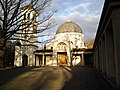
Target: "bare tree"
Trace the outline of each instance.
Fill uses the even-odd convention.
[[[50,12],[49,10],[48,14],[44,15],[41,14],[44,13],[45,9],[49,6],[52,1],[53,0],[0,0],[0,67],[3,67],[4,63],[4,53],[7,40],[11,40],[14,39],[18,40],[20,36],[21,32],[23,34],[27,34],[40,33],[45,30],[51,27],[53,23],[49,22],[44,26],[44,28],[39,29],[34,32],[29,33],[25,33],[21,31],[29,27],[30,27],[30,26],[33,22],[34,18],[30,19],[31,20],[24,22],[26,23],[22,23],[22,22],[24,18],[22,18],[24,15],[25,12],[26,13],[29,11],[25,10],[23,14],[23,11],[21,10],[27,9],[25,8],[29,6],[30,6],[34,9],[31,9],[31,11],[28,12],[31,12],[34,10],[36,10],[37,13],[35,17],[41,16],[41,19],[36,23],[39,25],[40,25],[49,20],[55,12],[56,11],[52,11]],[[30,42],[29,41],[30,38],[25,39],[23,38],[24,39],[20,39],[26,41],[26,42]],[[32,36],[34,37],[30,37],[32,38],[36,38],[36,36]]]

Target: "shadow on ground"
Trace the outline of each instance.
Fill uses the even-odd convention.
[[[62,90],[115,90],[101,75],[100,76],[98,72],[96,72],[96,70],[92,67],[88,66],[84,67],[79,67],[80,66],[76,67],[72,67],[71,70],[71,71],[68,70],[70,72],[72,73],[72,79],[66,82]],[[65,68],[67,70],[66,68],[64,67],[62,68]]]
[[[4,70],[0,71],[1,74],[0,75],[1,79],[0,77],[0,90],[62,90],[62,88],[64,85],[65,81],[68,81],[71,77],[71,73],[70,73],[66,70],[61,67],[35,67],[29,68],[31,67],[22,67],[20,68],[15,68],[7,70]]]
[[[104,80],[102,76],[98,74],[93,67],[66,67],[60,66],[62,67],[24,67],[16,68],[5,70],[1,70],[0,73],[0,90],[114,90],[111,85]]]
[[[14,68],[6,69],[0,70],[0,86],[5,84],[10,83],[8,82],[14,79],[14,78],[26,72],[27,72],[33,68],[31,67],[32,68],[24,67],[16,67]]]

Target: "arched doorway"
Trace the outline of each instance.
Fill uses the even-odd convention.
[[[64,42],[60,42],[57,46],[57,60],[59,65],[63,64],[67,64],[68,63],[67,60],[68,59],[67,56],[67,46]]]
[[[58,63],[61,65],[62,64],[67,64],[67,52],[59,52],[57,53],[58,57],[57,55],[58,59]]]
[[[28,64],[28,56],[26,54],[22,56],[22,66],[27,66]]]

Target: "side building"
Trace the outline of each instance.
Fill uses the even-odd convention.
[[[15,52],[15,58],[14,65],[17,66],[33,66],[35,65],[34,61],[35,63],[35,57],[33,53],[36,49],[37,51],[38,45],[38,37],[37,39],[38,35],[37,31],[38,29],[38,24],[37,20],[38,21],[36,9],[35,11],[34,8],[33,9],[32,4],[29,5],[21,8],[22,12],[22,23],[21,21],[22,26],[21,28],[22,30],[20,32],[21,36],[20,34],[20,40],[18,40],[16,41]]]
[[[94,65],[99,71],[103,73],[103,74],[110,82],[113,86],[118,88],[118,90],[120,90],[120,1],[118,0],[105,0],[105,2],[101,17],[99,24],[98,31],[97,29],[97,34],[95,39],[94,48]]]

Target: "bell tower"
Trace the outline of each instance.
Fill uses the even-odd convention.
[[[14,50],[18,52],[15,52],[15,59],[17,63],[15,63],[15,65],[22,66],[31,66],[35,65],[35,56],[33,54],[34,51],[37,50],[38,46],[38,21],[37,12],[32,6],[32,4],[28,5],[24,7],[21,8],[22,13],[21,14],[22,18],[21,16],[22,20],[21,18],[21,25],[22,25],[20,33],[21,33],[20,38],[22,40],[17,41],[21,43],[21,46],[16,46],[16,50]],[[16,54],[18,53],[19,55]]]

